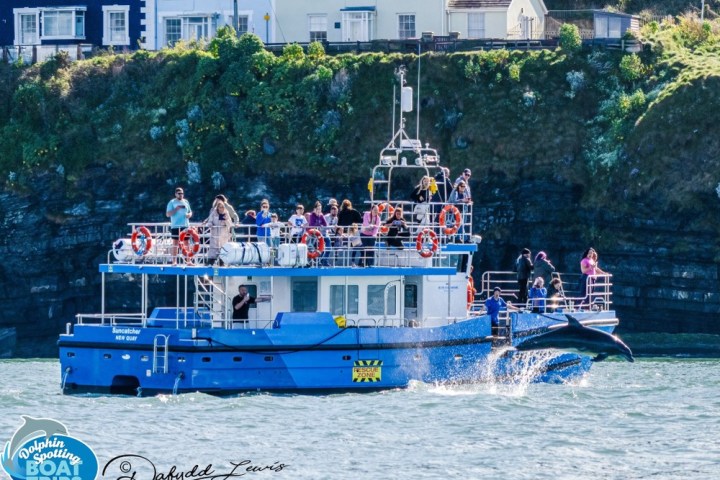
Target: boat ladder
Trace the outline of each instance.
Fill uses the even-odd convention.
[[[226,312],[227,304],[227,297],[221,286],[210,278],[200,277],[195,277],[195,311],[198,312],[204,310],[209,311],[212,323],[221,322],[228,317]]]
[[[153,343],[153,373],[168,373],[168,358],[169,336],[161,334],[155,336]]]
[[[498,315],[498,326],[493,328],[493,346],[498,347],[512,345],[512,327],[511,316],[507,310],[501,310]]]

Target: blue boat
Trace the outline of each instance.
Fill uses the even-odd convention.
[[[213,229],[196,223],[180,234],[180,253],[173,251],[169,223],[132,223],[128,237],[115,242],[101,266],[101,311],[96,314],[80,314],[59,338],[62,391],[67,394],[90,392],[141,395],[164,393],[201,392],[222,395],[244,392],[302,392],[371,391],[406,387],[413,381],[444,384],[492,381],[514,381],[522,376],[534,381],[562,382],[585,374],[592,364],[593,345],[579,343],[575,352],[550,349],[519,351],[523,342],[569,328],[570,318],[592,332],[611,333],[619,323],[612,306],[611,275],[589,276],[583,296],[567,291],[533,312],[530,304],[513,303],[517,285],[515,272],[484,272],[477,294],[471,286],[470,266],[481,239],[472,233],[472,204],[448,204],[448,183],[434,180],[443,177],[438,152],[406,134],[404,112],[412,110],[412,89],[404,85],[402,69],[398,126],[387,146],[382,149],[369,184],[368,210],[377,205],[382,221],[377,235],[361,246],[335,228],[310,228],[293,237],[286,225],[275,225],[278,235],[265,242],[252,238],[255,233],[234,224],[230,240],[222,245],[218,256],[210,255]],[[107,312],[106,299],[121,281],[133,282],[140,294],[139,312]],[[432,201],[419,204],[395,193],[406,192],[423,177],[429,177]],[[483,301],[499,286],[511,307],[500,312],[494,325]],[[175,305],[151,308],[152,288],[175,284]],[[233,318],[235,296],[241,286],[254,301],[247,304],[247,319]],[[568,285],[576,285],[580,276],[555,274]]]

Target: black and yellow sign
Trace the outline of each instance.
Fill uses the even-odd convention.
[[[353,382],[377,382],[381,381],[382,365],[382,360],[358,360],[354,362],[352,377]]]

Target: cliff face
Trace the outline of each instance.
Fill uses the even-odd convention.
[[[186,49],[112,57],[70,64],[58,60],[24,70],[2,70],[0,89],[0,171],[5,179],[0,196],[0,328],[16,328],[19,355],[55,355],[55,339],[76,314],[99,312],[100,280],[96,265],[106,260],[113,241],[129,234],[128,222],[165,222],[164,208],[176,185],[182,185],[199,221],[205,217],[214,194],[225,193],[239,212],[256,207],[266,197],[282,218],[288,218],[295,202],[348,198],[358,205],[367,199],[366,183],[379,151],[389,139],[394,71],[400,64],[408,67],[408,80],[418,76],[417,57],[379,54],[330,57],[289,47],[280,59],[264,52],[249,35],[240,40],[222,39],[204,51]],[[420,90],[420,138],[438,148],[454,179],[465,166],[473,169],[474,231],[485,238],[475,259],[475,272],[512,269],[519,249],[544,250],[561,271],[576,273],[582,251],[590,245],[599,250],[601,267],[614,275],[614,300],[625,331],[720,333],[720,288],[718,282],[720,148],[715,132],[720,116],[715,97],[720,70],[716,55],[674,54],[658,42],[650,54],[631,58],[619,52],[481,52],[423,56]],[[108,311],[139,311],[139,287],[108,278]],[[175,296],[167,289],[156,289],[150,306],[172,305]],[[696,30],[698,42],[707,42],[707,31]]]

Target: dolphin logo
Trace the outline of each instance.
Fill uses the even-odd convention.
[[[625,344],[618,337],[599,330],[584,326],[573,316],[566,314],[568,325],[555,330],[538,336],[525,341],[516,346],[516,350],[523,351],[543,349],[554,349],[592,353],[596,355],[592,361],[601,361],[612,355],[624,357],[628,362],[634,362],[634,357],[629,347]]]
[[[11,465],[13,457],[20,447],[33,438],[37,437],[39,433],[43,432],[46,439],[54,435],[59,434],[67,435],[66,427],[61,423],[51,419],[43,418],[34,418],[27,416],[22,416],[24,423],[14,434],[5,450],[7,454],[5,461],[5,465]]]

